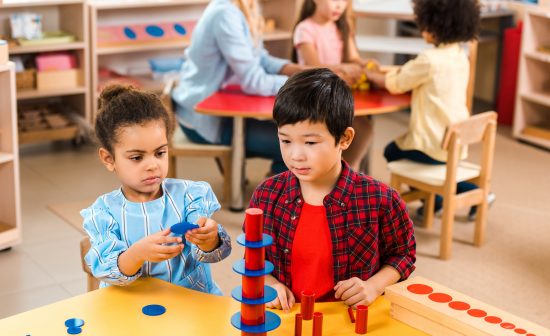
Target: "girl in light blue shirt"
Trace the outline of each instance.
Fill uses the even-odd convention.
[[[156,277],[181,286],[209,293],[221,295],[220,289],[212,280],[209,263],[218,262],[231,253],[231,241],[225,230],[209,217],[221,207],[208,183],[166,178],[168,170],[168,141],[173,131],[173,121],[156,95],[120,85],[113,85],[104,89],[100,97],[99,113],[95,125],[96,135],[101,145],[99,152],[100,159],[107,169],[115,173],[123,185],[118,189],[101,196],[88,208],[81,211],[84,228],[90,237],[91,248],[84,258],[95,277],[101,281],[101,288],[110,285],[127,285],[141,276]],[[197,223],[200,227],[190,230],[181,238],[170,233],[171,225],[183,222]]]
[[[261,39],[262,20],[259,14],[257,0],[212,0],[203,13],[194,29],[190,45],[185,52],[185,61],[181,71],[179,83],[171,96],[177,105],[177,118],[186,136],[193,142],[202,143],[230,144],[232,136],[232,120],[198,113],[194,110],[194,106],[223,87],[226,83],[239,84],[245,93],[265,96],[276,95],[289,76],[304,69],[304,67],[269,55],[263,46]],[[245,127],[245,146],[248,157],[261,157],[273,159],[272,172],[277,173],[286,170],[280,154],[276,127],[273,122],[247,119]]]

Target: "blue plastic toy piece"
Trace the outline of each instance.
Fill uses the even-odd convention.
[[[246,260],[242,259],[233,264],[233,270],[238,273],[238,274],[243,275],[250,277],[256,277],[263,276],[269,274],[274,270],[274,266],[271,262],[267,261],[265,261],[265,266],[263,269],[257,270],[249,270],[245,268],[245,261]]]
[[[79,327],[70,327],[67,329],[67,333],[73,335],[80,334],[82,331],[83,330]]]
[[[166,308],[164,306],[156,304],[152,304],[150,305],[144,306],[142,309],[142,313],[149,316],[158,316],[163,314],[166,312]]]
[[[170,229],[172,233],[176,234],[185,235],[186,232],[192,229],[199,228],[199,225],[186,222],[181,222],[183,223],[180,223],[172,225]]]
[[[263,234],[262,238],[264,238],[260,241],[246,241],[245,236],[246,238],[245,234],[242,234],[237,237],[237,243],[248,248],[259,248],[269,246],[273,243],[273,239],[270,235],[266,234]]]
[[[272,312],[266,311],[265,319],[265,323],[253,326],[247,325],[241,322],[241,316],[240,312],[233,315],[231,319],[231,324],[236,328],[242,331],[250,333],[262,333],[271,331],[277,328],[281,324],[281,320],[279,316]]]
[[[83,320],[79,318],[70,318],[65,321],[65,325],[67,328],[76,327],[82,327],[84,324],[84,320]]]
[[[247,299],[242,296],[242,286],[237,286],[239,287],[234,288],[231,293],[233,298],[238,301],[247,304],[251,305],[264,304],[272,301],[277,298],[277,294],[276,290],[269,286],[264,286],[264,297],[257,299]]]

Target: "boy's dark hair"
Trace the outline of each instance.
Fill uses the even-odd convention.
[[[335,138],[337,144],[347,127],[351,127],[354,114],[354,100],[351,90],[345,82],[330,70],[325,68],[302,71],[289,78],[287,82],[282,86],[277,95],[273,112],[273,117],[278,127],[305,121],[325,123],[329,131]]]
[[[173,133],[174,125],[173,119],[171,115],[166,109],[156,94],[139,90],[131,86],[118,84],[112,84],[105,87],[98,98],[99,108],[95,123],[95,131],[96,137],[101,146],[113,154],[113,145],[117,142],[117,138],[120,128],[135,125],[142,125],[148,122],[153,121],[162,120],[165,124],[167,139],[171,139]]]
[[[431,33],[435,39],[436,45],[448,43],[465,42],[477,39],[480,25],[480,7],[477,0],[413,0],[413,6],[417,24],[421,31],[425,31]]]

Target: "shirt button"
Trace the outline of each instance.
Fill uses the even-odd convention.
[[[295,214],[294,216],[293,214],[291,217],[291,220],[295,220],[296,218]]]
[[[287,200],[285,200],[285,204],[288,204],[290,202]]]
[[[345,205],[344,201],[343,203],[342,201],[340,204],[341,207],[344,207]]]
[[[287,248],[286,247],[283,251],[284,254],[289,254],[290,252],[291,251]]]
[[[298,198],[297,201],[297,203],[301,203],[301,199]]]

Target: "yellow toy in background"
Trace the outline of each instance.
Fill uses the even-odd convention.
[[[370,89],[370,83],[369,83],[366,75],[364,71],[361,75],[361,76],[357,82],[351,86],[352,90],[366,91]],[[365,67],[365,70],[373,70],[377,68],[378,66],[375,62],[371,61],[368,61]]]

